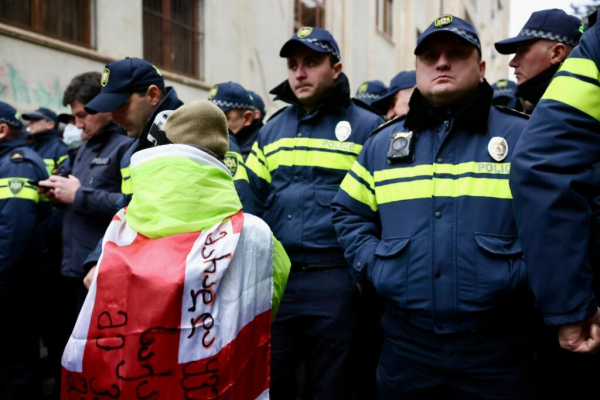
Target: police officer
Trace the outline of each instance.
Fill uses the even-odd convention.
[[[519,300],[527,294],[527,278],[512,211],[512,204],[508,181],[512,151],[527,120],[514,111],[491,107],[493,90],[484,78],[486,64],[481,59],[481,46],[476,30],[470,23],[451,15],[441,15],[418,38],[415,50],[417,88],[411,97],[407,117],[394,119],[374,132],[343,182],[333,203],[335,228],[358,283],[370,282],[384,299],[386,308],[381,324],[385,335],[377,375],[379,393],[382,399],[415,398],[531,398],[536,394],[528,371],[532,355],[517,311],[527,306]]]
[[[388,88],[382,81],[378,80],[374,80],[370,81],[365,81],[359,86],[355,95],[355,99],[357,99],[371,106],[372,106],[373,102],[379,99],[388,92]]]
[[[49,174],[53,173],[62,163],[68,159],[68,146],[60,140],[58,129],[58,119],[56,113],[49,109],[45,108],[40,108],[33,112],[21,115],[23,119],[29,121],[28,131],[32,140],[32,147],[43,159],[47,167]]]
[[[508,64],[515,69],[515,74],[517,81],[517,96],[519,100],[512,108],[530,114],[542,96],[560,65],[578,43],[583,30],[583,25],[581,20],[558,9],[551,9],[534,12],[517,36],[495,43],[495,48],[502,54],[516,54]]]
[[[256,106],[253,98],[247,90],[241,85],[232,81],[224,83],[220,83],[213,86],[209,94],[209,101],[216,105],[225,113],[228,123],[228,127],[235,136],[235,140],[241,151],[242,158],[245,161],[250,153],[253,143],[255,142],[262,124],[255,116]]]
[[[306,361],[306,389],[308,398],[339,399],[349,398],[353,383],[348,380],[351,341],[356,323],[355,313],[358,296],[357,288],[350,280],[346,263],[333,228],[330,205],[342,179],[354,161],[371,130],[383,122],[380,117],[351,101],[348,78],[342,72],[339,46],[329,31],[320,28],[302,27],[281,47],[280,56],[287,59],[288,79],[271,91],[280,100],[291,104],[272,117],[261,131],[246,163],[251,186],[264,208],[262,217],[282,243],[292,262],[291,272],[279,312],[272,328],[271,395],[272,399],[295,399],[297,386],[295,378],[296,370],[302,361]]]
[[[495,105],[502,106],[514,109],[516,105],[517,99],[515,96],[517,87],[515,82],[505,79],[500,79],[492,85],[493,93],[492,104]]]
[[[259,120],[260,122],[260,126],[261,128],[264,124],[264,119],[266,115],[267,111],[266,106],[262,97],[255,92],[253,91],[248,90],[248,92],[252,97],[254,101],[255,107],[255,119]]]
[[[129,137],[136,139],[129,147],[121,159],[122,193],[126,195],[114,206],[119,209],[127,205],[131,198],[131,190],[129,170],[130,159],[134,152],[154,146],[148,138],[148,133],[157,115],[161,112],[167,110],[175,110],[183,104],[179,99],[173,87],[166,87],[161,73],[155,66],[142,59],[136,58],[126,58],[107,64],[102,72],[100,93],[84,106],[85,112],[91,115],[99,113],[111,113],[111,120],[125,129]],[[84,262],[84,267],[87,271],[96,264],[101,254],[101,239],[96,248]],[[93,270],[86,275],[85,284],[90,287]]]
[[[581,398],[599,394],[600,357],[589,353],[600,346],[600,312],[598,308],[600,267],[600,114],[597,106],[600,95],[597,69],[600,62],[600,27],[595,13],[589,19],[591,28],[584,33],[579,44],[561,66],[539,103],[515,150],[511,178],[511,189],[514,196],[514,211],[532,286],[538,306],[546,324],[550,326],[561,347],[569,351],[555,351],[552,363],[546,371],[545,383],[556,397]]]
[[[0,321],[0,398],[9,400],[16,399],[37,399],[42,397],[41,388],[38,372],[39,350],[39,327],[35,315],[35,307],[42,300],[36,296],[37,290],[31,277],[37,274],[36,269],[42,265],[41,254],[44,245],[40,240],[40,229],[47,213],[42,209],[48,205],[41,201],[34,182],[46,179],[48,175],[44,162],[38,154],[27,146],[27,141],[21,134],[22,123],[16,110],[6,103],[0,101]]]
[[[384,114],[386,120],[390,120],[396,117],[404,115],[408,112],[408,106],[410,98],[416,85],[416,75],[414,70],[409,71],[403,71],[398,74],[391,80],[389,89],[381,98],[373,102],[372,106],[378,110],[383,116]]]

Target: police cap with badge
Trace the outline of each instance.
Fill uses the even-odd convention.
[[[4,102],[0,101],[0,123],[4,123],[14,128],[20,129],[22,127],[22,123],[20,119],[20,116],[16,109],[10,105]]]
[[[153,65],[142,59],[129,57],[124,59],[107,64],[104,69],[101,78],[101,90],[98,95],[85,105],[85,109],[88,114],[104,113],[113,111],[123,104],[133,93],[139,93],[146,92],[150,85],[154,85],[163,90],[165,86],[164,80],[159,70]]]
[[[47,121],[54,122],[56,128],[58,125],[58,117],[56,113],[51,110],[47,108],[42,107],[31,113],[22,114],[22,118],[29,121],[34,120],[32,121],[42,120],[42,119]]]
[[[418,38],[414,53],[416,56],[424,49],[432,37],[442,34],[451,34],[456,36],[475,47],[481,55],[481,44],[476,30],[472,24],[460,18],[447,14],[439,16]],[[387,155],[388,163],[405,162],[412,162],[414,159],[413,151],[417,137],[412,131],[394,132],[391,137],[391,143]],[[397,122],[396,118],[379,127],[377,131],[385,127],[389,124]]]
[[[367,104],[372,106],[374,102],[378,100],[388,92],[388,88],[382,81],[378,80],[364,81],[359,87],[356,93],[355,98],[362,101]]]
[[[498,52],[502,54],[512,54],[517,52],[517,44],[523,42],[541,39],[549,40],[559,42],[574,47],[578,44],[583,31],[583,24],[578,18],[570,15],[559,9],[550,9],[538,11],[533,13],[517,36],[504,40],[495,43],[495,47]]]
[[[510,98],[514,97],[516,93],[517,86],[515,82],[505,79],[500,79],[491,86],[493,90],[493,99],[504,98],[502,97]]]
[[[248,92],[251,96],[254,102],[256,108],[261,114],[260,121],[262,122],[264,119],[267,111],[266,108],[265,104],[261,96],[256,93],[256,92],[248,90]]]
[[[389,102],[395,94],[402,90],[412,88],[416,86],[416,72],[413,70],[409,71],[403,71],[399,73],[391,80],[389,89],[387,91],[381,98],[373,102],[372,106],[376,109],[382,114],[385,114],[389,108]]]
[[[339,47],[332,34],[325,29],[313,27],[302,27],[284,44],[280,51],[280,57],[285,58],[289,56],[299,43],[317,52],[331,54],[339,62],[341,58]]]
[[[218,107],[225,113],[232,109],[255,110],[256,106],[253,98],[249,92],[240,84],[229,81],[231,82],[220,83],[213,86],[209,93],[208,101],[214,104]]]

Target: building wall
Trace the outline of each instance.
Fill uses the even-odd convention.
[[[415,59],[413,53],[418,31],[424,31],[431,22],[442,13],[450,13],[464,18],[468,14],[478,30],[482,41],[484,59],[488,62],[487,77],[490,82],[506,77],[508,58],[492,51],[494,42],[508,37],[508,13],[511,0],[398,0],[394,2],[393,33],[390,38],[378,31],[376,21],[376,0],[326,0],[326,26],[335,36],[340,46],[344,71],[348,75],[353,93],[364,80],[379,79],[387,83],[399,71],[414,68]],[[72,77],[86,71],[101,71],[107,62],[128,56],[143,57],[142,0],[95,0],[93,6],[93,49],[86,49],[0,23],[0,100],[11,103],[24,112],[43,106],[66,112],[61,103],[62,94]],[[264,98],[271,112],[282,106],[272,101],[267,92],[287,78],[285,61],[279,57],[280,47],[293,34],[294,18],[294,0],[240,0],[236,1],[204,0],[202,17],[204,81],[163,71],[168,85],[174,86],[183,101],[206,98],[210,87],[216,83],[233,80],[258,93]]]

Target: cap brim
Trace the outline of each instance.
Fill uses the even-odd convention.
[[[517,36],[512,38],[506,39],[502,41],[496,42],[494,45],[497,51],[501,54],[505,55],[512,54],[516,53],[516,45],[519,43],[539,39],[527,36]]]
[[[397,91],[389,91],[384,95],[371,103],[371,107],[372,107],[379,111],[380,113],[384,115],[388,110],[389,106],[389,102],[393,97],[399,90],[395,90]]]
[[[458,33],[451,30],[442,28],[438,28],[438,30],[431,32],[420,41],[415,48],[414,55],[417,55],[420,50],[431,38],[431,37],[435,35],[446,34],[451,34],[461,39],[465,42],[475,47],[480,51],[480,46],[472,42],[464,37]]]
[[[34,112],[32,113],[22,114],[21,117],[25,120],[35,120],[48,119],[45,115],[38,113]]]
[[[104,113],[113,111],[124,103],[131,94],[132,93],[102,93],[102,92],[93,99],[83,107],[88,114]]]
[[[74,118],[74,116],[70,114],[64,113],[60,113],[57,118],[58,122],[64,123],[65,124],[69,123],[70,120]]]
[[[284,58],[288,57],[295,48],[299,45],[303,45],[317,52],[322,53],[326,53],[330,54],[328,51],[317,45],[310,42],[301,40],[296,38],[292,38],[286,42],[283,46],[280,51],[280,57]]]

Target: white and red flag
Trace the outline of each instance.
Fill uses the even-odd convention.
[[[121,210],[112,221],[105,236],[102,255],[96,271],[96,275],[63,356],[62,399],[236,399],[269,399],[270,330],[273,289],[273,246],[271,233],[258,218],[240,212],[204,231],[151,239],[133,230],[126,222],[126,210]]]

